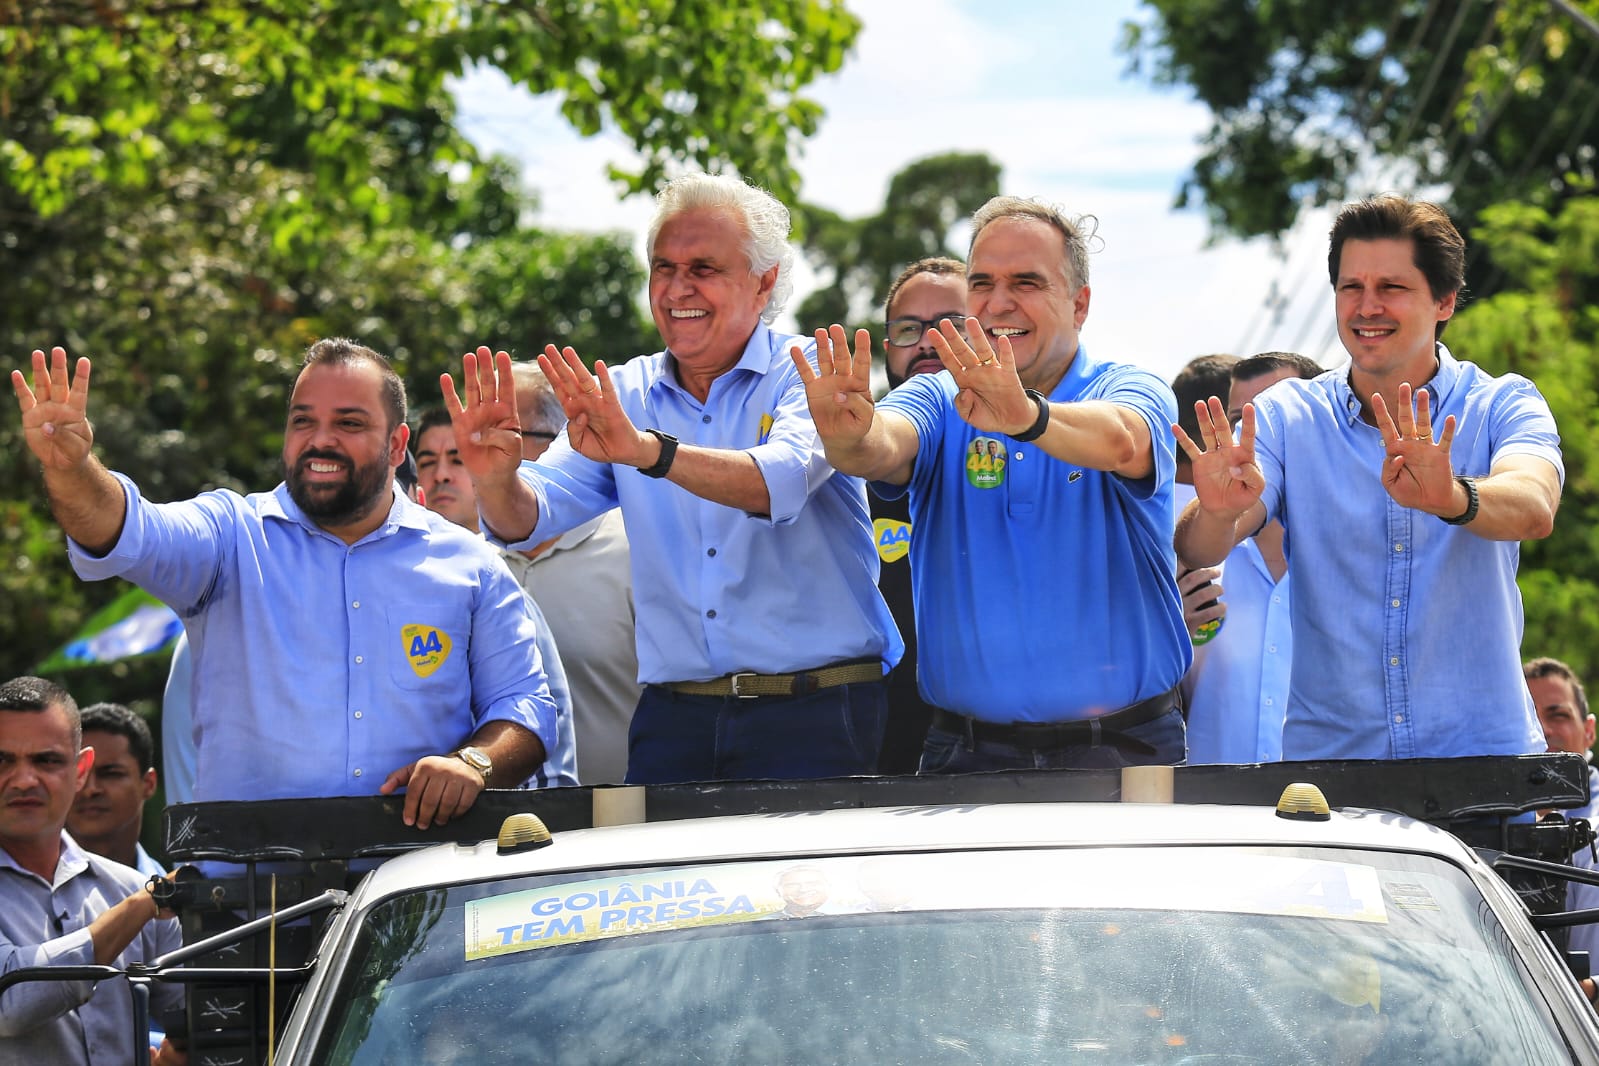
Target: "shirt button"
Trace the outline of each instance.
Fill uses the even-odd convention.
[[[1398,657],[1390,657],[1390,666],[1398,666],[1400,661]]]
[[[1402,543],[1396,543],[1394,546],[1394,550],[1397,552],[1401,552],[1405,549]]]
[[[1394,717],[1394,722],[1397,724],[1403,724],[1404,720],[1404,716],[1401,714],[1396,714]]]
[[[1401,601],[1396,598],[1391,601],[1391,607],[1397,608],[1401,605]]]
[[[707,414],[702,417],[702,423],[706,424],[710,424],[713,418]]]
[[[359,609],[361,605],[360,601],[356,600],[351,603],[352,609]]]
[[[1281,600],[1280,595],[1274,595],[1271,601],[1275,604],[1280,604]]]
[[[354,712],[353,717],[356,719],[362,719],[363,715],[363,711],[358,710]]]
[[[357,655],[354,660],[356,664],[362,664],[364,661],[364,657]]]
[[[1019,451],[1013,454],[1016,461],[1021,461],[1024,457],[1024,453]]]
[[[711,609],[706,612],[706,617],[710,619],[715,619],[717,615],[716,609]]]
[[[358,768],[353,771],[353,776],[358,778],[362,776],[362,770]]]
[[[1274,698],[1267,697],[1264,702],[1268,706],[1274,706]]]
[[[717,550],[714,548],[708,548],[707,553],[708,557],[715,557],[717,554]]]
[[[1277,646],[1273,645],[1269,645],[1267,649],[1268,653],[1277,653]]]

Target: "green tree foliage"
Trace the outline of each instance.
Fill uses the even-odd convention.
[[[138,0],[132,3],[0,2],[0,345],[8,369],[54,343],[95,360],[91,410],[101,455],[155,499],[181,498],[213,486],[260,489],[278,481],[284,406],[301,350],[320,335],[352,335],[395,357],[416,406],[438,402],[437,375],[481,342],[530,358],[548,342],[571,343],[588,358],[624,359],[656,345],[638,300],[645,279],[628,235],[560,233],[528,225],[533,204],[511,163],[481,157],[458,131],[445,79],[470,63],[490,62],[533,91],[559,93],[566,116],[586,133],[609,121],[644,155],[640,171],[618,177],[627,188],[655,184],[669,159],[714,170],[734,168],[788,196],[796,183],[791,150],[814,127],[818,109],[798,92],[816,74],[837,68],[859,25],[835,0],[689,6],[656,0],[473,4],[451,0],[342,4],[309,0]],[[118,591],[115,582],[84,585],[66,568],[63,539],[46,512],[37,473],[13,415],[0,421],[0,579],[0,677],[30,671]]]
[[[802,330],[837,323],[869,327],[881,339],[880,312],[890,283],[907,264],[932,255],[964,258],[964,250],[951,249],[948,242],[953,229],[999,191],[1001,166],[984,153],[945,153],[909,163],[892,177],[883,209],[868,218],[851,220],[815,205],[802,205],[799,210],[805,256],[824,280],[798,307],[795,314]]]
[[[1245,237],[1284,234],[1303,205],[1341,201],[1373,190],[1356,185],[1376,158],[1403,160],[1414,168],[1414,185],[1448,187],[1455,214],[1470,221],[1489,204],[1516,198],[1549,207],[1592,182],[1599,143],[1599,43],[1576,18],[1541,0],[1356,0],[1332,5],[1312,0],[1144,0],[1153,17],[1127,26],[1123,45],[1135,69],[1164,84],[1186,85],[1212,111],[1213,121],[1178,205],[1203,204],[1216,232]],[[1580,12],[1599,16],[1599,0],[1566,0]]]
[[[1447,339],[1453,350],[1496,373],[1515,371],[1535,380],[1549,403],[1560,430],[1566,478],[1560,511],[1551,538],[1524,544],[1520,580],[1526,608],[1525,656],[1550,655],[1563,659],[1591,683],[1599,677],[1599,196],[1589,195],[1567,201],[1557,212],[1515,201],[1485,208],[1471,239],[1486,245],[1509,281],[1499,292],[1464,309],[1449,325]]]

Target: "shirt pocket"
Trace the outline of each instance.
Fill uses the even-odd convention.
[[[416,692],[456,693],[469,684],[470,611],[464,606],[417,601],[392,603],[385,606],[384,650],[391,680],[399,689]]]

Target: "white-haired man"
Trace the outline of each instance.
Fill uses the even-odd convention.
[[[570,422],[539,461],[525,464],[509,356],[483,348],[463,358],[465,403],[446,374],[442,382],[462,459],[474,478],[485,529],[512,549],[524,550],[619,506],[630,541],[641,696],[630,728],[628,782],[837,776],[875,771],[886,711],[883,676],[901,657],[902,643],[876,586],[878,568],[864,486],[829,467],[808,414],[804,387],[786,352],[800,339],[769,328],[791,290],[788,210],[772,197],[735,179],[698,174],[675,179],[660,192],[648,240],[650,305],[666,350],[610,370],[600,361],[591,375],[573,349],[549,346],[540,361]]]

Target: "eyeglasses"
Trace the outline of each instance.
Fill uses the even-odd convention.
[[[545,431],[533,431],[524,429],[520,431],[522,437],[549,441],[553,441],[558,438],[559,434]]]
[[[936,329],[941,321],[947,319],[951,321],[962,340],[968,340],[965,324],[966,316],[957,312],[947,314],[928,320],[911,317],[895,318],[887,322],[887,337],[889,344],[898,347],[912,347],[919,343],[929,329]]]

